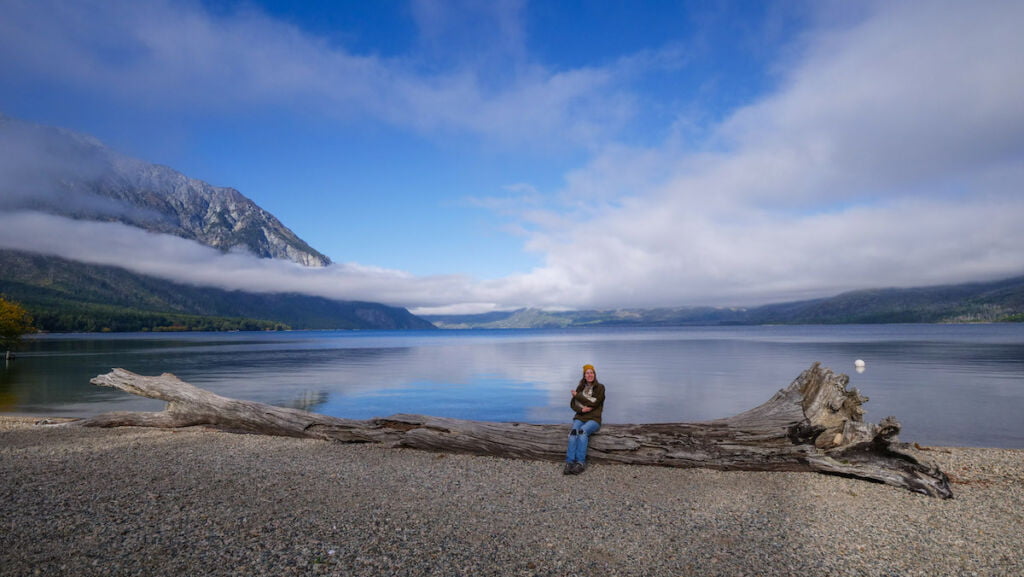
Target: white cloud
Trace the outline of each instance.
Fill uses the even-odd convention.
[[[734,113],[714,133],[708,153],[675,153],[670,143],[659,151],[611,150],[569,176],[566,199],[594,198],[591,215],[568,204],[551,211],[575,216],[538,233],[530,242],[548,254],[547,267],[529,276],[540,284],[558,276],[568,288],[560,297],[579,306],[648,306],[662,304],[744,304],[832,294],[847,289],[882,286],[908,286],[1009,276],[1024,273],[1024,197],[1020,193],[1024,180],[1024,69],[1015,62],[1024,45],[1015,23],[1024,20],[1024,6],[1019,3],[882,3],[871,17],[848,29],[812,36],[777,93]]]
[[[124,224],[76,220],[35,212],[20,211],[0,214],[0,247],[52,255],[92,264],[121,267],[136,272],[182,283],[253,292],[296,292],[346,300],[366,300],[401,306],[425,306],[447,304],[450,298],[465,300],[474,296],[466,291],[467,280],[456,276],[415,277],[402,272],[348,263],[340,263],[321,268],[304,267],[288,261],[257,258],[247,254],[223,253],[195,242],[174,236],[152,233]]]
[[[281,105],[318,116],[352,120],[370,118],[417,131],[466,133],[500,141],[547,143],[560,142],[586,143],[597,135],[606,135],[630,117],[631,104],[615,72],[599,69],[553,71],[524,61],[517,2],[475,4],[475,14],[494,14],[491,18],[463,23],[465,29],[481,28],[475,33],[492,42],[499,35],[501,66],[485,62],[446,62],[446,68],[423,70],[417,57],[387,58],[371,54],[359,54],[253,9],[213,13],[197,2],[113,0],[72,2],[37,0],[5,2],[5,18],[0,21],[0,67],[114,99],[155,108],[231,114]],[[432,3],[418,3],[417,15],[425,37],[444,32],[445,20],[463,11],[427,9]],[[494,70],[508,71],[495,80]]]

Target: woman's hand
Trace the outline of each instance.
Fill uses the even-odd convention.
[[[581,412],[585,413],[589,412],[593,410],[593,407],[584,406],[581,410]]]

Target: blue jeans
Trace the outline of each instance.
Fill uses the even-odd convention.
[[[572,428],[569,434],[566,458],[567,463],[577,462],[585,464],[588,447],[589,436],[595,433],[599,430],[601,425],[596,421],[581,421],[575,418],[572,424]]]

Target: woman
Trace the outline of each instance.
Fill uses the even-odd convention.
[[[595,369],[591,364],[583,365],[583,376],[575,389],[571,393],[571,399],[570,406],[574,409],[575,414],[569,436],[564,474],[581,474],[586,468],[586,459],[589,436],[600,430],[602,410],[605,399],[605,386],[597,380]]]

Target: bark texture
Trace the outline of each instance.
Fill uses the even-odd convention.
[[[897,441],[900,424],[889,416],[876,425],[864,422],[862,405],[868,400],[855,389],[847,390],[848,377],[814,364],[763,404],[730,418],[694,423],[640,424],[606,424],[591,439],[587,460],[642,465],[710,468],[724,470],[805,471],[842,475],[879,482],[935,497],[952,498],[948,477],[938,467],[911,456],[912,447]],[[93,378],[92,383],[167,402],[166,410],[157,413],[113,412],[64,425],[99,427],[134,426],[173,428],[204,425],[240,432],[323,439],[352,443],[371,442],[388,446],[553,461],[564,459],[568,426],[483,422],[405,414],[367,420],[342,419],[299,410],[227,398],[198,388],[168,373],[158,376],[141,376],[121,368]]]

